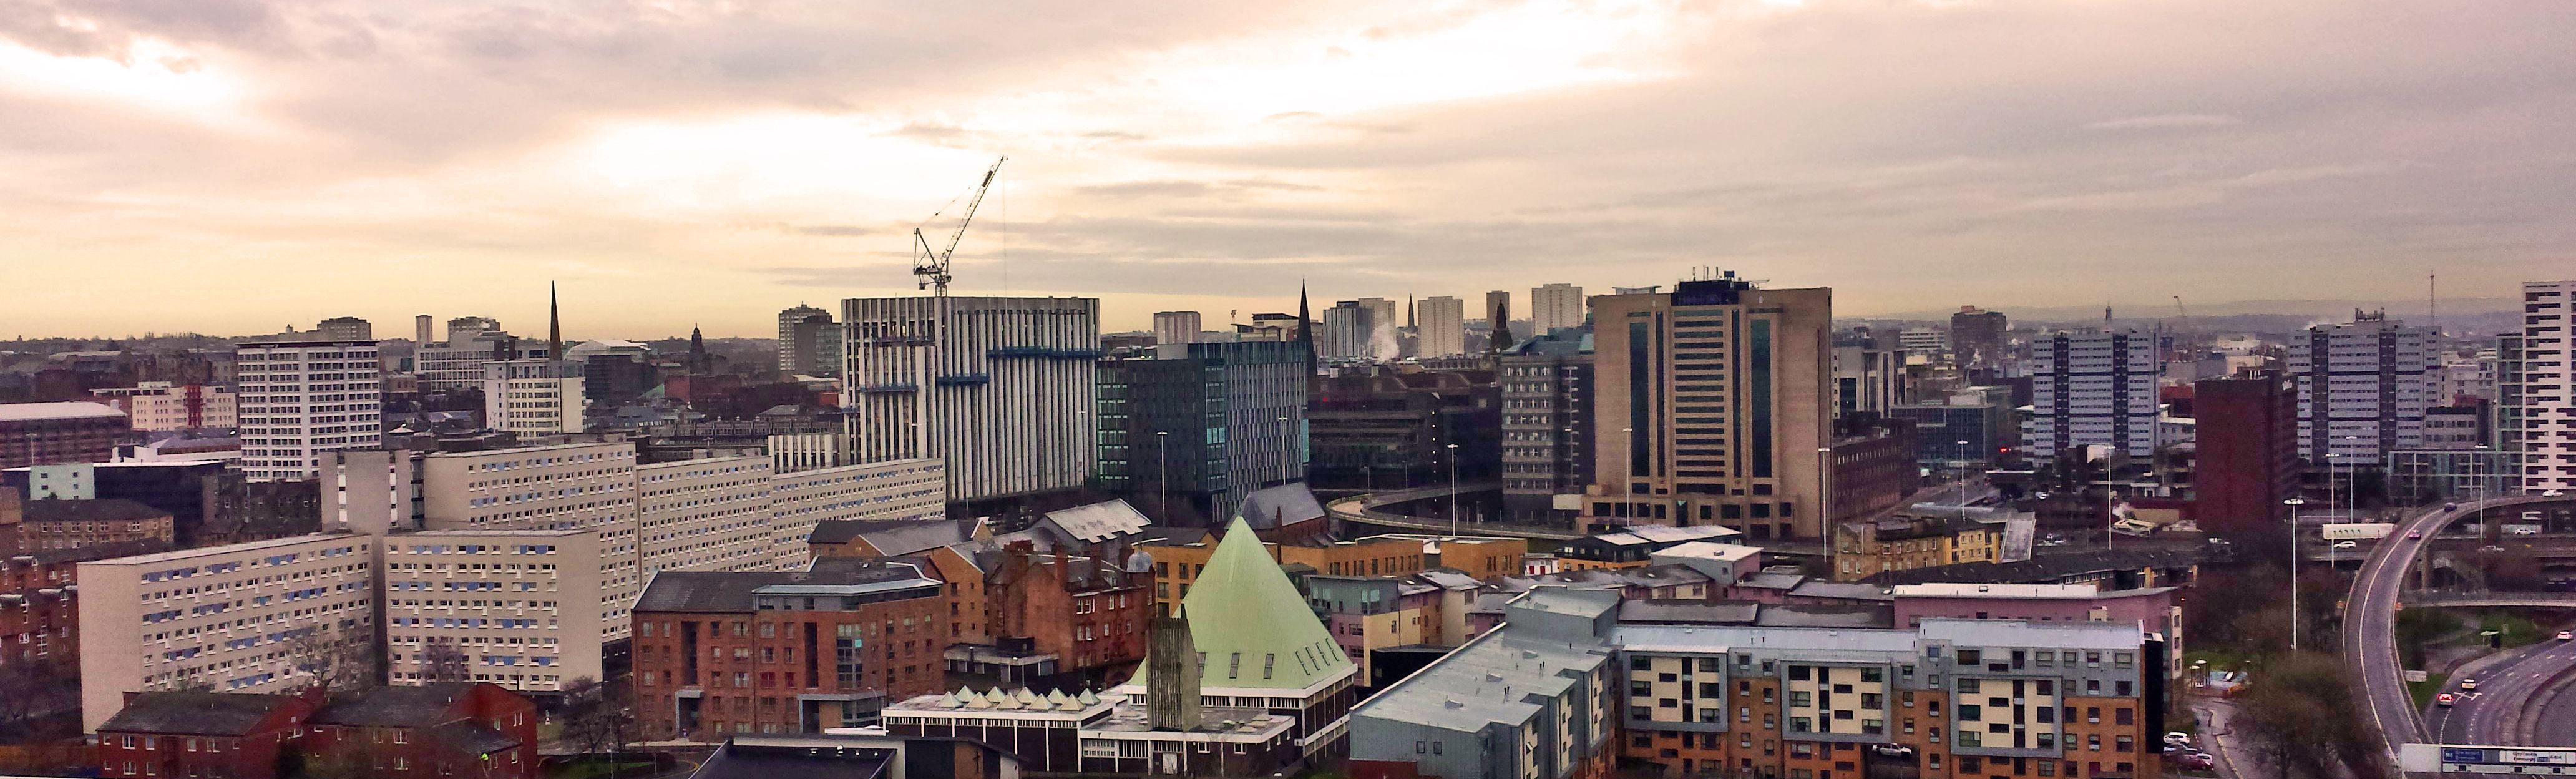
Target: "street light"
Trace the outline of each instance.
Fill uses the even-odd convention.
[[[2297,542],[2298,508],[2307,502],[2303,498],[2293,497],[2281,501],[2291,508],[2288,525],[2288,533],[2290,542],[2289,566],[2290,599],[2292,611],[2290,622],[2290,648],[2294,653],[2298,648],[2298,629],[2300,621],[2297,573]]]
[[[1459,535],[1459,522],[1458,505],[1460,498],[1458,493],[1457,456],[1458,444],[1452,443],[1446,445],[1450,469],[1449,509],[1450,535],[1453,539]]]
[[[1960,517],[1965,520],[1968,501],[1966,489],[1967,464],[1969,460],[1965,457],[1965,447],[1970,443],[1964,439],[1953,442],[1962,455],[1957,476]]]
[[[1302,479],[1302,474],[1298,468],[1297,445],[1294,425],[1290,416],[1280,416],[1275,419],[1283,425],[1283,476],[1282,485]]]
[[[1157,510],[1162,516],[1162,521],[1169,524],[1171,517],[1168,506],[1168,472],[1167,439],[1170,431],[1156,431],[1158,455],[1158,497]]]

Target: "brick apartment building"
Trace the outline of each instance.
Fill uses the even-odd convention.
[[[123,707],[97,727],[97,756],[101,776],[122,779],[133,777],[180,779],[274,779],[282,757],[293,752],[301,728],[321,705],[318,689],[295,694],[220,693],[194,690],[133,693],[126,694]]]
[[[0,469],[66,462],[104,462],[110,460],[116,445],[129,442],[133,435],[128,415],[102,403],[60,402],[0,404],[0,447]]]
[[[2201,380],[2194,385],[2196,463],[2193,472],[2195,521],[2207,532],[2226,534],[2251,533],[2286,526],[2292,509],[2281,501],[2297,495],[2302,472],[2298,436],[2299,401],[2297,392],[2276,372],[2249,377]]]
[[[718,741],[735,734],[815,733],[823,729],[872,725],[887,700],[937,692],[943,686],[943,654],[949,643],[944,584],[913,563],[884,564],[810,572],[662,572],[654,578],[633,608],[632,657],[636,720],[644,739]]]
[[[1107,684],[1144,659],[1147,647],[1146,623],[1153,611],[1153,596],[1145,587],[1151,577],[1142,571],[1131,571],[1119,561],[1069,554],[1059,545],[1053,555],[1040,554],[1024,543],[1005,548],[987,578],[986,596],[993,614],[989,630],[992,637],[1034,653],[1054,656],[1059,671],[1081,673],[1094,687]]]
[[[150,541],[168,544],[175,541],[174,517],[171,513],[139,502],[121,499],[41,500],[27,502],[23,507],[22,543],[31,549],[67,549],[139,541]]]
[[[307,761],[350,761],[360,773],[392,779],[528,779],[536,774],[539,716],[533,701],[492,683],[451,682],[415,686],[376,687],[321,709],[306,720],[310,728],[300,748]]]

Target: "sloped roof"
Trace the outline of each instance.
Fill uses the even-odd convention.
[[[1207,658],[1202,669],[1203,688],[1301,689],[1356,670],[1247,523],[1238,518],[1229,528],[1182,602],[1195,646]]]
[[[890,556],[906,555],[966,541],[971,533],[970,520],[945,520],[896,519],[892,520],[828,520],[819,522],[809,537],[809,544],[843,544],[855,539],[863,539],[881,555]]]
[[[1257,529],[1271,529],[1297,524],[1325,517],[1325,511],[1311,491],[1301,481],[1260,489],[1247,495],[1237,513],[1237,518],[1244,520]]]
[[[111,498],[90,500],[65,500],[53,499],[26,501],[23,505],[23,520],[31,522],[108,521],[141,520],[170,517],[171,513],[132,500]]]
[[[439,724],[450,719],[449,710],[459,700],[469,695],[477,684],[470,682],[441,682],[412,686],[388,686],[372,688],[349,700],[331,705],[315,713],[310,721],[317,724],[374,727],[423,727]]]
[[[438,726],[430,732],[430,739],[457,748],[469,754],[486,755],[497,753],[520,745],[520,739],[471,720],[461,720]]]
[[[1072,539],[1086,543],[1095,543],[1138,533],[1151,524],[1150,520],[1122,500],[1112,500],[1046,513],[1045,518]]]
[[[219,693],[204,691],[144,692],[133,697],[120,711],[99,727],[100,731],[236,736],[248,734],[277,707],[293,699],[290,695]]]

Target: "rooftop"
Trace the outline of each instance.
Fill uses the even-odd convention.
[[[70,500],[46,499],[27,501],[23,504],[23,520],[31,522],[111,521],[143,520],[172,517],[171,513],[135,501],[123,499]]]
[[[879,747],[859,746],[837,747],[808,743],[806,738],[789,741],[767,738],[755,742],[748,736],[732,739],[713,753],[695,770],[688,775],[690,779],[880,779],[891,776],[895,760],[894,751]]]
[[[937,587],[940,583],[910,564],[888,564],[873,567],[811,571],[758,572],[664,571],[655,574],[631,611],[724,613],[756,611],[757,594],[799,594],[840,595],[883,591],[922,586]]]
[[[1077,541],[1095,543],[1140,532],[1151,524],[1150,520],[1122,500],[1113,500],[1045,513],[1045,518]]]
[[[1361,703],[1351,716],[1420,724],[1457,732],[1476,733],[1493,724],[1519,728],[1541,709],[1530,698],[1552,698],[1565,694],[1576,680],[1561,671],[1596,669],[1608,660],[1608,650],[1598,645],[1515,635],[1528,629],[1508,624],[1473,641]],[[1593,613],[1610,605],[1596,596],[1560,591],[1538,591],[1523,598],[1516,606],[1554,613]]]
[[[295,699],[291,695],[219,693],[207,691],[142,692],[130,698],[124,707],[99,727],[100,731],[232,736],[246,735],[279,706]]]
[[[347,534],[316,533],[284,538],[272,539],[217,546],[195,548],[97,561],[93,565],[144,565],[191,560],[233,554],[243,554],[315,543],[333,541],[362,540],[362,536]]]
[[[2096,584],[2042,584],[1996,583],[1990,584],[1942,582],[1932,583],[1897,585],[1891,588],[1898,598],[1928,597],[1961,598],[2080,600],[2093,598],[2101,593]]]
[[[897,519],[893,520],[826,520],[817,524],[808,539],[809,544],[843,545],[853,540],[864,540],[880,554],[886,556],[905,555],[962,542],[971,538],[971,520],[942,520]]]
[[[1764,551],[1761,547],[1748,546],[1708,541],[1699,541],[1680,544],[1652,553],[1659,558],[1666,557],[1700,559],[1734,562],[1756,557]]]
[[[0,422],[57,420],[62,419],[90,419],[125,418],[127,414],[112,407],[99,403],[78,401],[0,404]]]
[[[2158,548],[2084,552],[2036,556],[2030,560],[2006,563],[1961,563],[1908,570],[1883,572],[1869,577],[1868,582],[1884,585],[1935,583],[2049,583],[2068,577],[2137,570],[2146,568],[2179,569],[2218,559],[2226,554],[2226,550],[2198,548],[2182,549]]]
[[[387,686],[368,689],[345,701],[331,705],[314,714],[310,722],[318,724],[381,727],[423,727],[440,724],[449,720],[449,708],[472,693],[477,683],[465,682],[442,682],[411,686]]]
[[[1971,646],[2046,646],[2081,649],[2135,649],[2144,638],[2144,632],[2135,624],[2107,622],[2041,622],[1939,618],[1923,619],[1920,629],[1924,638]]]
[[[1237,515],[1256,529],[1270,529],[1297,524],[1326,516],[1324,509],[1304,483],[1296,482],[1260,489],[1245,496]]]

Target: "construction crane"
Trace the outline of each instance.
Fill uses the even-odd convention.
[[[2176,294],[2173,298],[2176,305],[2179,319],[2179,324],[2177,332],[2189,331],[2190,324],[2187,311],[2181,298]]]
[[[984,198],[1003,163],[1007,160],[1006,156],[998,159],[988,170],[966,204],[960,223],[943,248],[934,252],[919,226],[912,231],[916,241],[913,273],[917,278],[917,289],[934,289],[937,297],[947,297],[949,282],[954,278],[951,274],[951,258],[981,202]],[[947,209],[943,208],[931,216],[935,219]]]

